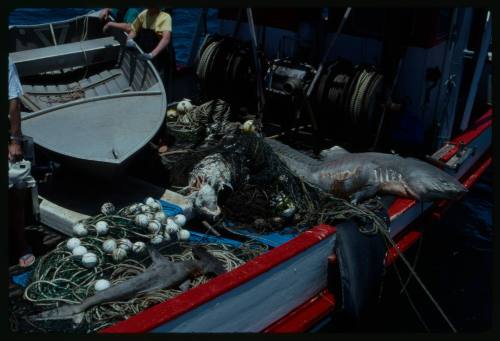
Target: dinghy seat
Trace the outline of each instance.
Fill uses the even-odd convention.
[[[11,61],[15,63],[20,77],[25,76],[34,75],[46,72],[79,66],[89,65],[108,61],[117,60],[120,49],[120,44],[113,36],[101,38],[40,48],[10,53]]]

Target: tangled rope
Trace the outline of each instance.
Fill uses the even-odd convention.
[[[193,142],[198,142],[204,139],[208,142],[226,134],[230,130],[234,130],[235,124],[229,121],[231,114],[230,107],[228,103],[220,99],[216,99],[207,102],[198,106],[194,106],[186,113],[179,115],[175,121],[167,122],[167,126],[172,133],[177,137],[184,140],[189,140]]]

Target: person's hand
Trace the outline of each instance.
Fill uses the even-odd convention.
[[[23,153],[22,152],[22,148],[18,141],[12,141],[9,143],[8,150],[8,154],[9,160],[14,162],[17,161],[21,160],[22,158]]]
[[[110,12],[110,8],[105,8],[100,11],[99,16],[100,19],[105,21],[108,20],[109,12]]]
[[[154,58],[152,53],[144,53],[139,56],[140,59],[148,61],[148,60],[152,60]]]
[[[106,23],[103,27],[103,32],[107,32],[106,31],[110,26],[111,28],[110,22]]]
[[[126,46],[127,48],[131,48],[135,47],[135,43],[133,39],[132,38],[128,38],[126,42]]]

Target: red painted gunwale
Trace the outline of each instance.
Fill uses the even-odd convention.
[[[292,312],[293,313],[288,314],[286,319],[282,319],[276,322],[264,330],[265,333],[294,333],[306,331],[312,327],[317,323],[325,316],[334,309],[336,303],[334,295],[329,290],[325,289],[318,295],[314,297]]]
[[[447,162],[458,152],[460,143],[467,145],[484,132],[488,128],[492,126],[492,120],[493,110],[491,107],[486,113],[477,120],[469,130],[452,140],[451,143],[455,145],[448,153],[441,157],[440,161]],[[412,199],[402,198],[397,198],[388,210],[389,216],[392,222],[400,215],[415,205],[416,201]]]

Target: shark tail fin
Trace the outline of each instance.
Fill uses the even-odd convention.
[[[202,264],[202,272],[206,274],[212,274],[219,275],[225,272],[225,270],[221,262],[208,252],[205,248],[201,247],[194,247],[192,251],[196,259],[198,259]]]

